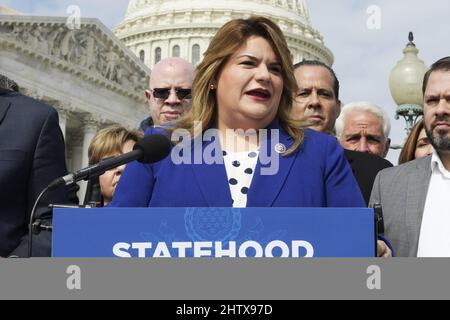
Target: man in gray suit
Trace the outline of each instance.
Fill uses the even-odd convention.
[[[385,235],[392,243],[395,256],[404,257],[450,257],[450,203],[448,199],[450,195],[450,57],[446,57],[434,63],[424,77],[423,89],[424,95],[424,118],[427,135],[435,150],[431,156],[410,162],[398,167],[386,169],[380,172],[376,179],[370,200],[371,204],[378,203],[382,205],[385,221]]]

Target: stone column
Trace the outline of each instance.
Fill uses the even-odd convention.
[[[83,142],[82,147],[83,145],[82,158],[82,168],[88,166],[88,150],[89,146],[97,132],[98,128],[98,123],[94,120],[90,119],[83,122]]]
[[[67,135],[67,127],[69,119],[73,114],[76,110],[76,109],[72,107],[68,104],[64,102],[59,101],[55,99],[49,98],[45,98],[45,99],[41,101],[55,108],[58,113],[59,121],[59,125],[64,138],[66,141]]]
[[[68,116],[68,114],[62,111],[60,111],[59,114],[59,123],[64,139],[66,138],[66,131]]]
[[[60,106],[58,107],[59,123],[60,127],[65,140],[66,140],[67,134],[67,125],[69,118],[71,114],[71,110],[70,112],[67,108]]]
[[[66,141],[66,160],[67,168],[68,172],[73,172],[74,170],[74,149],[76,147],[70,146],[70,148]]]
[[[99,125],[98,121],[91,116],[87,116],[83,121],[83,134],[82,151],[81,168],[85,168],[89,165],[88,150],[89,146],[97,132]],[[79,182],[80,190],[78,193],[78,196],[80,200],[80,203],[82,203],[84,199],[87,185],[87,182],[83,181],[84,182]]]
[[[163,41],[163,46],[162,44],[163,49],[162,56],[167,58],[172,56],[171,55],[170,40],[168,39]],[[165,49],[165,53],[164,51]]]

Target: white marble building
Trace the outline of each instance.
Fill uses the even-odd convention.
[[[165,57],[174,56],[182,57],[196,65],[200,60],[214,34],[223,24],[232,19],[239,18],[247,18],[253,15],[260,15],[269,18],[278,23],[285,35],[295,63],[305,59],[320,60],[332,66],[333,60],[333,55],[330,50],[325,47],[323,39],[319,32],[312,27],[310,23],[309,14],[305,0],[130,0],[125,19],[115,30],[116,36],[147,65],[153,67],[156,62]]]
[[[69,171],[77,170],[88,165],[87,153],[89,144],[98,130],[112,124],[120,124],[130,129],[136,129],[148,113],[144,93],[150,70],[131,52],[97,19],[82,19],[80,29],[71,30],[66,24],[65,18],[23,16],[19,15],[0,15],[0,73],[19,83],[22,93],[44,102],[56,108],[59,113],[61,129],[66,139],[67,162]],[[83,197],[82,191],[79,198]]]

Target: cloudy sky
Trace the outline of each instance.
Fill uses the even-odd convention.
[[[391,70],[402,57],[402,50],[406,46],[409,30],[415,33],[415,42],[420,51],[419,55],[428,66],[441,57],[450,55],[450,42],[448,36],[450,29],[450,1],[444,0],[308,0],[312,24],[324,37],[326,45],[331,49],[335,57],[334,67],[341,82],[342,90],[341,96],[344,103],[366,100],[374,102],[387,110],[391,118],[393,125],[391,136],[394,144],[401,144],[405,140],[404,121],[394,119],[396,106],[390,94],[388,78]],[[97,17],[112,30],[123,20],[129,0],[0,0],[0,5],[5,5],[26,14],[46,16],[67,16],[67,8],[72,5],[80,6],[82,17]],[[373,29],[368,28],[367,23],[374,16],[367,12],[370,6],[376,6],[380,13],[379,28]],[[398,152],[391,151],[388,159],[395,163],[397,162]]]

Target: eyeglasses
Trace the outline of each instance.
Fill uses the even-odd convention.
[[[156,88],[152,90],[154,97],[160,99],[165,100],[169,97],[171,93],[171,89],[169,88]],[[190,89],[175,88],[175,92],[179,100],[187,99],[191,99],[192,97],[192,90]]]

